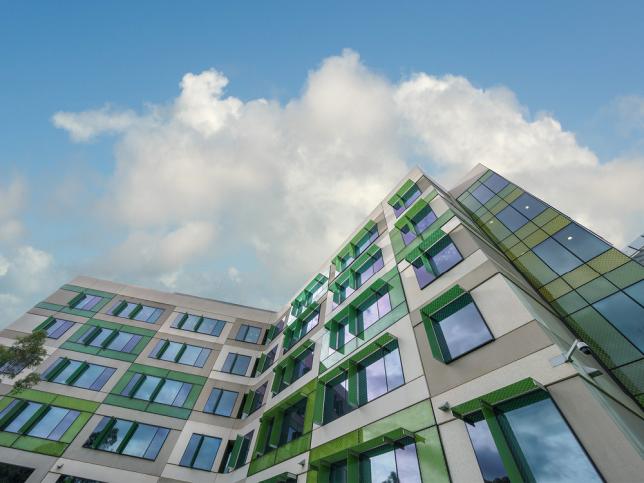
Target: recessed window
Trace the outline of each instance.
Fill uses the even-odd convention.
[[[61,337],[66,331],[74,325],[73,322],[61,319],[53,318],[42,328],[46,333],[46,337],[53,339],[57,339]]]
[[[156,323],[164,310],[160,308],[152,307],[137,303],[129,302],[124,300],[116,303],[109,312],[111,315],[149,323]]]
[[[155,460],[169,433],[170,429],[105,416],[97,426],[82,447],[142,458],[150,460]]]
[[[603,481],[592,463],[550,397],[542,390],[503,403],[494,407],[494,415],[502,434],[498,435],[507,441],[518,470],[525,481],[570,481],[599,482]],[[484,478],[490,477],[502,478],[498,481],[509,481],[507,471],[504,467],[486,421],[480,413],[476,413],[467,419],[475,422],[466,425]]]
[[[27,365],[26,362],[16,361],[8,361],[1,365],[0,366],[0,374],[3,374],[15,376],[21,372]]]
[[[254,391],[253,400],[249,410],[249,414],[251,414],[261,407],[263,403],[268,384],[267,382],[264,383]]]
[[[452,302],[429,317],[441,351],[444,362],[449,362],[477,348],[494,339],[478,309],[470,296],[466,294]]]
[[[119,394],[123,396],[182,408],[194,385],[188,383],[139,373],[135,373],[125,387]]]
[[[101,390],[104,385],[114,373],[117,369],[95,364],[60,357],[41,375],[41,379],[51,382],[97,391]]]
[[[402,238],[405,245],[408,245],[432,225],[436,221],[437,217],[436,215],[429,206],[426,206],[410,220],[410,223],[402,227],[401,232]]]
[[[313,346],[308,348],[296,357],[293,358],[293,365],[289,381],[282,375],[279,385],[277,389],[277,393],[282,391],[311,370],[313,364],[314,348]]]
[[[3,417],[13,413],[10,420],[4,422],[1,430],[6,432],[26,435],[55,441],[59,441],[67,430],[76,420],[80,414],[79,411],[44,404],[31,401],[27,401],[15,399],[0,413],[0,421]]]
[[[197,434],[192,434],[188,444],[179,464],[182,466],[209,471],[211,470],[213,465],[222,440],[218,438]]]
[[[325,390],[324,415],[324,420],[325,424],[330,422],[340,417],[354,409],[349,405],[349,385],[347,372],[345,372],[326,385]]]
[[[26,467],[4,463],[0,462],[0,481],[14,483],[25,483],[28,479],[35,469]]]
[[[222,331],[225,326],[226,322],[218,319],[213,319],[186,313],[179,313],[171,325],[171,327],[192,332],[210,335],[217,337],[220,336]]]
[[[356,270],[356,282],[357,288],[361,286],[365,283],[376,273],[383,268],[384,264],[381,250],[379,250],[376,255],[372,257]]]
[[[389,444],[360,455],[359,463],[360,483],[383,482],[406,482],[421,483],[421,479],[416,448],[415,444],[411,438],[407,438],[393,445]]]
[[[211,353],[211,349],[191,345],[183,343],[172,342],[165,340],[160,340],[151,352],[149,357],[167,361],[197,367],[203,367]]]
[[[283,420],[280,436],[279,444],[282,445],[286,444],[302,436],[304,432],[304,423],[307,401],[306,397],[284,411]]]
[[[104,300],[104,298],[100,296],[87,294],[81,294],[81,296],[78,296],[72,299],[71,307],[75,309],[86,310],[91,310]]]
[[[357,313],[358,329],[358,333],[362,332],[367,329],[382,317],[391,311],[391,306],[389,294],[388,292],[377,296],[358,309]]]
[[[441,275],[463,260],[460,253],[449,237],[444,237],[441,241],[436,244],[414,261],[412,264],[420,288],[423,289]]]
[[[413,204],[416,199],[421,195],[421,192],[417,185],[414,184],[412,188],[405,193],[393,206],[396,217],[399,217],[407,208]]]
[[[247,342],[257,344],[259,340],[261,333],[261,328],[244,324],[242,324],[239,329],[235,338],[235,340]]]
[[[204,412],[211,413],[222,416],[230,417],[233,411],[235,403],[239,394],[233,391],[225,390],[218,388],[213,388],[209,397],[204,407]]]
[[[234,353],[229,353],[226,358],[226,359],[222,368],[222,372],[230,373],[244,376],[248,369],[251,360],[250,356]]]
[[[142,338],[142,336],[123,331],[101,327],[93,326],[79,338],[78,342],[84,345],[99,348],[112,350],[125,353],[131,353]]]

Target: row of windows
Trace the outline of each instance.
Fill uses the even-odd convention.
[[[101,390],[104,385],[114,373],[116,369],[95,364],[59,357],[41,374],[41,378],[46,381],[61,384],[97,391]]]
[[[411,225],[406,225],[401,229],[401,233],[403,241],[406,246],[411,243],[436,221],[437,216],[429,206],[426,206],[411,219]]]
[[[118,330],[94,326],[79,338],[78,342],[84,345],[126,353],[131,353],[142,338],[140,335]]]
[[[384,267],[384,262],[381,250],[379,250],[376,254],[359,267],[353,272],[351,277],[347,278],[345,282],[338,286],[337,290],[334,294],[332,302],[332,308],[334,309],[345,300],[354,292],[368,281],[375,274]]]
[[[169,433],[169,429],[106,416],[100,422],[83,445],[83,447],[132,456],[151,460],[155,460]]]
[[[365,234],[358,242],[354,244],[349,252],[344,257],[340,259],[340,271],[343,271],[349,267],[353,261],[366,251],[369,246],[379,237],[379,233],[377,225],[368,230]]]
[[[95,295],[85,294],[81,294],[74,298],[70,304],[71,307],[75,309],[86,310],[91,310],[104,300],[104,297],[99,296]]]
[[[0,431],[21,434],[55,441],[59,441],[64,434],[74,422],[81,413],[77,411],[36,402],[15,399],[0,412]]]
[[[226,322],[218,319],[207,318],[202,316],[198,316],[186,313],[179,313],[171,325],[170,327],[203,334],[212,335],[216,337],[220,336],[222,331],[225,326]]]
[[[182,407],[191,391],[194,385],[188,383],[139,373],[135,373],[127,384],[120,393],[120,395],[132,398],[178,407]]]
[[[164,309],[148,306],[142,304],[130,302],[123,300],[115,304],[109,312],[110,315],[144,322],[153,324],[156,323],[164,311]]]
[[[203,367],[211,352],[211,349],[191,345],[185,343],[171,342],[168,340],[160,340],[150,353],[149,357],[161,360],[197,367]]]

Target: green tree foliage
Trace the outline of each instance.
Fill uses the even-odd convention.
[[[4,369],[4,376],[13,380],[22,369],[36,367],[40,365],[46,355],[46,351],[43,346],[46,336],[45,331],[37,331],[27,336],[19,337],[15,343],[11,346],[7,347],[0,345],[0,367]],[[16,393],[29,388],[36,384],[40,381],[40,375],[34,372],[21,379],[16,381],[13,388],[12,393]]]

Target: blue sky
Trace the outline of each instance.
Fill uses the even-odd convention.
[[[35,303],[48,290],[81,272],[139,283],[268,306],[280,305],[351,229],[412,164],[418,163],[447,184],[477,161],[495,162],[548,200],[575,211],[575,197],[560,194],[579,180],[572,173],[582,168],[584,183],[604,192],[595,213],[618,219],[602,225],[587,211],[573,212],[610,240],[620,244],[637,234],[641,211],[622,214],[617,185],[642,173],[644,119],[643,6],[642,2],[533,2],[327,2],[310,5],[303,2],[95,2],[2,2],[0,20],[0,123],[0,202],[0,290],[9,317]],[[132,173],[145,172],[152,155],[165,160],[158,172],[185,164],[186,180],[210,179],[215,190],[228,162],[245,167],[227,200],[242,192],[246,204],[264,205],[264,196],[276,203],[262,215],[276,221],[266,226],[253,222],[253,211],[228,204],[203,190],[203,198],[167,187],[168,177],[148,181],[159,188],[145,193],[145,204],[162,207],[166,192],[188,200],[167,218],[151,209],[129,214],[126,204],[134,202],[118,186],[137,186]],[[340,157],[358,172],[365,167],[374,174],[363,194],[348,200],[346,224],[331,228],[338,206],[289,166],[296,162],[304,173],[324,173],[326,184],[338,179],[323,168]],[[309,224],[293,227],[288,206],[305,190],[326,211]],[[354,88],[365,95],[361,118],[328,104]],[[243,138],[248,154],[233,152],[241,125],[296,141],[266,144],[266,137]],[[280,180],[257,175],[260,181],[248,180],[267,164],[252,164],[264,152],[291,161],[271,168],[282,174]],[[164,138],[186,143],[185,155],[163,156],[177,144],[152,154],[141,147]],[[377,136],[382,130],[404,130],[406,135],[383,141],[376,154],[362,137]],[[278,250],[290,240],[319,259],[287,258]],[[561,186],[548,186],[549,177],[533,174],[541,162],[561,170]],[[268,277],[277,262],[292,263],[293,276]],[[75,120],[93,128],[88,139],[74,138]],[[335,189],[360,186],[348,172]],[[351,155],[326,150],[334,142],[348,145]],[[488,150],[497,157],[477,156],[488,149],[485,139],[505,140]],[[193,88],[178,86],[187,73],[196,75]],[[445,132],[456,133],[448,144],[436,141]],[[327,141],[323,146],[313,133],[322,128]],[[267,99],[269,108],[255,109],[256,99]],[[82,113],[103,112],[102,118],[72,116]],[[223,106],[209,101],[230,97],[233,101]],[[335,132],[323,122],[336,124],[349,123]],[[61,111],[70,115],[55,123],[52,117]],[[540,155],[517,156],[522,147]],[[518,138],[530,140],[514,147],[507,144]],[[293,132],[293,119],[304,126]],[[441,114],[428,120],[422,112]],[[147,265],[134,263],[145,254]],[[186,243],[193,236],[203,243]]]

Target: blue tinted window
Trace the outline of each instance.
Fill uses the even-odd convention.
[[[59,319],[55,319],[47,326],[46,331],[47,337],[53,339],[57,339],[65,333],[69,328],[73,326],[73,323],[70,321]]]
[[[472,195],[481,203],[484,204],[492,198],[494,194],[490,189],[483,185],[481,185],[472,191]]]
[[[628,287],[623,290],[636,301],[642,305],[644,305],[644,280],[639,282]]]
[[[594,304],[593,307],[598,310],[601,314],[640,350],[644,352],[644,308],[622,292],[618,292]]]
[[[531,220],[544,211],[548,206],[542,202],[531,195],[527,193],[524,193],[511,203],[511,204],[516,210],[526,217]]]
[[[482,419],[477,422],[468,422],[466,426],[484,482],[489,482],[510,483],[510,481],[493,438],[486,420]]]
[[[240,375],[245,375],[247,370],[250,363],[251,357],[249,356],[233,353],[229,353],[226,359],[222,368],[222,372],[226,372],[235,374]]]
[[[414,227],[417,234],[422,234],[437,218],[434,212],[428,207],[426,207],[417,215],[416,215],[412,221]]]
[[[213,388],[204,408],[204,412],[212,413],[223,416],[230,417],[232,413],[238,394],[237,392],[219,389],[220,388]]]
[[[549,238],[533,248],[534,253],[550,267],[554,271],[560,275],[562,275],[572,270],[582,264],[581,260],[580,260],[553,239]]]
[[[473,302],[469,304],[439,321],[437,334],[441,347],[446,354],[446,360],[452,360],[491,340],[492,336],[480,313]]]
[[[419,286],[421,289],[425,287],[431,283],[437,277],[425,267],[421,259],[418,259],[413,265],[415,273]]]
[[[435,272],[440,275],[451,268],[462,260],[461,254],[453,243],[450,243],[438,252],[430,257],[430,262]]]
[[[574,223],[571,223],[553,235],[553,237],[569,250],[584,261],[587,261],[609,249],[609,245],[604,242],[600,239],[578,225]]]
[[[502,221],[507,228],[512,231],[516,231],[527,223],[528,219],[511,206],[507,206],[496,215],[498,219]]]
[[[499,422],[509,441],[515,442],[512,449],[523,463],[521,469],[527,481],[560,481],[601,482],[602,480],[551,399],[544,395],[540,401],[534,396],[529,396],[507,403],[500,408]]]
[[[510,183],[503,178],[494,172],[488,179],[482,182],[495,193],[497,193],[507,186]]]
[[[210,471],[221,443],[221,439],[197,434],[193,434],[181,460],[179,465],[183,466]]]

